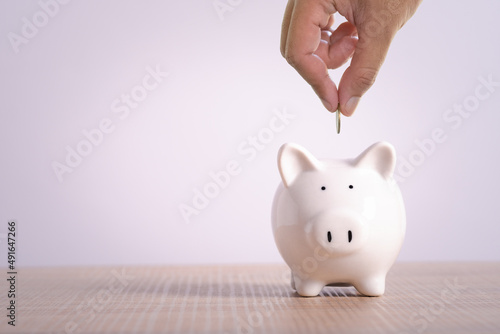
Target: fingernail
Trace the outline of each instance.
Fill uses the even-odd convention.
[[[360,100],[360,97],[354,96],[352,97],[351,97],[345,105],[344,110],[346,116],[352,116]]]
[[[330,103],[325,100],[321,99],[320,99],[322,103],[327,110],[331,112],[333,112],[332,109],[332,107]]]

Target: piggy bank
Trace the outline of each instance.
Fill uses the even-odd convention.
[[[354,159],[336,160],[319,160],[301,146],[294,144],[284,144],[280,149],[278,155],[278,166],[282,181],[275,194],[272,212],[272,225],[275,241],[281,255],[291,270],[291,286],[302,296],[317,296],[325,286],[354,286],[359,293],[368,296],[379,296],[384,293],[386,275],[398,256],[405,234],[406,222],[404,205],[400,191],[393,177],[396,157],[393,146],[385,142],[380,142],[371,146]]]

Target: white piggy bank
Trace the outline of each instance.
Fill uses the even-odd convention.
[[[282,257],[291,269],[292,275],[292,286],[301,296],[317,296],[325,285],[353,286],[362,294],[369,296],[379,296],[384,293],[386,274],[395,261],[403,242],[406,226],[404,203],[398,187],[392,176],[395,166],[395,152],[393,146],[384,142],[379,142],[368,148],[355,159],[347,160],[319,160],[298,144],[284,144],[278,154],[278,165],[282,180],[275,194],[272,212],[272,224],[275,241]]]

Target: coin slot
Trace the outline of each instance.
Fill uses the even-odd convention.
[[[328,242],[331,242],[332,238],[330,230],[329,232],[328,230],[327,235]]]
[[[348,242],[350,243],[352,240],[352,233],[349,229],[348,234]]]

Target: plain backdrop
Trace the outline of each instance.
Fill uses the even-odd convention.
[[[157,1],[73,1],[55,6],[53,1],[0,1],[0,259],[5,259],[7,223],[11,218],[17,221],[18,266],[126,265],[282,262],[273,240],[270,222],[272,199],[279,180],[275,154],[284,142],[300,143],[318,157],[353,158],[372,143],[385,139],[394,145],[398,154],[397,171],[407,210],[407,235],[398,261],[445,261],[500,260],[499,176],[500,102],[500,45],[498,41],[500,1],[480,0],[466,6],[453,0],[424,1],[416,14],[396,36],[374,87],[365,95],[352,119],[343,118],[342,134],[336,135],[334,116],[328,113],[310,88],[279,54],[280,27],[286,1],[229,1],[225,0]],[[210,175],[237,163],[238,170],[221,189],[210,188],[212,198],[204,202],[195,196],[213,181]],[[78,161],[76,157],[58,180],[53,164],[66,165],[68,152],[78,149],[86,154]],[[278,112],[290,114],[278,131],[266,130]],[[192,205],[197,200],[199,209],[185,221],[179,208]],[[231,6],[221,16],[213,4]],[[337,83],[346,66],[331,73]],[[108,132],[100,137],[94,130],[103,125]],[[258,149],[250,149],[254,137],[259,138]],[[90,148],[85,133],[95,134]],[[428,142],[437,131],[440,143]],[[136,98],[127,108],[126,95]],[[148,72],[161,72],[155,81]],[[484,80],[496,83],[485,87]]]

